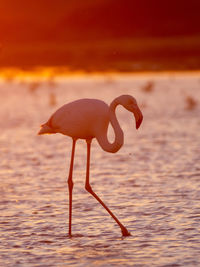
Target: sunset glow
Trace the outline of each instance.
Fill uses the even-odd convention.
[[[0,169],[0,237],[0,267],[35,266],[100,266],[133,267],[200,266],[199,246],[200,234],[200,214],[199,210],[200,182],[200,37],[199,18],[200,2],[195,0],[185,1],[87,0],[68,1],[64,0],[50,1],[22,1],[2,0],[0,10],[0,147],[1,154]]]

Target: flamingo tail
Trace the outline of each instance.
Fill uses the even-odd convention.
[[[46,122],[45,124],[41,125],[41,128],[39,132],[38,131],[38,135],[47,134],[51,134],[56,133],[54,129],[50,127]]]

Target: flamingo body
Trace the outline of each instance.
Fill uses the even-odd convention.
[[[85,189],[105,208],[121,229],[123,236],[131,235],[126,228],[117,218],[98,196],[92,189],[89,181],[90,159],[90,152],[92,139],[96,138],[102,149],[107,152],[114,153],[118,151],[122,147],[124,140],[123,132],[116,117],[115,110],[118,105],[122,105],[124,108],[133,113],[136,121],[136,129],[138,129],[142,121],[143,117],[135,99],[129,95],[123,95],[114,99],[109,106],[103,101],[95,99],[81,99],[62,106],[54,113],[46,123],[42,125],[38,134],[59,133],[72,137],[72,149],[70,166],[68,179],[69,197],[69,235],[71,238],[72,204],[72,198],[73,182],[72,177],[75,151],[75,147],[77,139],[85,139],[87,143],[87,157],[86,174]],[[112,126],[115,134],[115,140],[111,144],[107,137],[107,133],[109,122]]]
[[[42,128],[39,134],[50,133],[61,133],[70,137],[78,139],[91,139],[96,137],[99,132],[106,132],[108,127],[109,121],[109,106],[105,102],[95,99],[81,99],[64,105],[55,112],[49,119],[46,124],[42,125]]]

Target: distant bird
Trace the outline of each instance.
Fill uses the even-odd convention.
[[[29,88],[29,89],[31,93],[35,93],[36,91],[40,86],[40,82],[38,81],[34,81],[30,83]]]
[[[112,153],[116,153],[123,145],[124,137],[123,132],[116,117],[115,110],[118,105],[122,105],[126,109],[134,114],[136,122],[136,129],[138,129],[143,119],[143,116],[134,97],[127,95],[121,95],[113,100],[109,106],[103,101],[95,99],[81,99],[64,105],[55,112],[45,124],[42,125],[38,135],[44,134],[59,133],[72,137],[73,141],[72,145],[71,160],[68,179],[69,199],[69,236],[72,236],[71,228],[72,214],[72,198],[73,182],[72,178],[75,148],[77,139],[85,139],[87,144],[87,159],[86,176],[85,189],[96,198],[99,203],[104,207],[117,223],[121,229],[123,236],[129,236],[130,234],[126,228],[117,218],[103,202],[92,189],[89,181],[90,159],[90,152],[92,139],[96,138],[99,144],[104,151]],[[110,122],[115,132],[115,139],[113,143],[110,143],[107,137],[108,126]]]
[[[195,109],[197,105],[197,101],[191,96],[188,96],[185,98],[186,106],[185,108],[188,110],[192,110]]]
[[[153,91],[154,84],[153,81],[149,81],[148,83],[143,86],[142,90],[147,93],[149,93]]]
[[[51,106],[55,106],[57,102],[56,101],[56,96],[54,92],[50,92],[49,97],[49,105]]]

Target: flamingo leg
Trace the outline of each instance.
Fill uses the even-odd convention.
[[[76,139],[73,139],[72,147],[71,158],[69,173],[68,180],[69,197],[69,231],[68,233],[71,238],[71,229],[72,213],[72,197],[73,183],[72,176],[73,172],[74,158],[75,151]]]
[[[104,207],[111,216],[114,219],[121,229],[122,235],[125,236],[129,236],[131,235],[126,228],[117,218],[111,211],[97,195],[92,189],[89,180],[90,163],[90,159],[91,143],[91,139],[87,140],[86,139],[87,145],[87,161],[86,176],[85,189]]]

